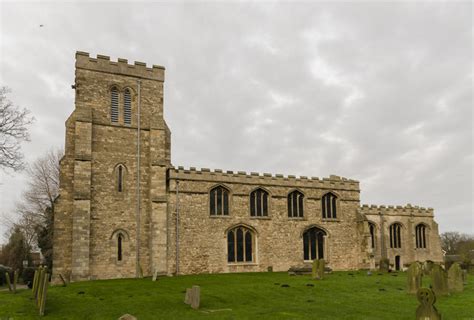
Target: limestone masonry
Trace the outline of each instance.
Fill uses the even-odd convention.
[[[145,63],[137,62],[130,64],[124,58],[115,62],[103,54],[91,59],[88,53],[76,52],[75,109],[66,122],[65,155],[61,161],[60,191],[54,222],[54,247],[53,270],[55,280],[61,274],[76,282],[80,280],[175,274],[262,271],[287,271],[290,267],[310,264],[313,259],[324,259],[327,266],[335,270],[375,268],[382,259],[388,259],[392,268],[401,269],[414,261],[432,260],[443,262],[437,223],[433,220],[433,210],[412,206],[369,206],[360,204],[360,190],[358,181],[331,175],[327,178],[301,177],[192,168],[174,167],[171,163],[171,134],[163,116],[163,98],[164,68],[160,66],[147,67]]]

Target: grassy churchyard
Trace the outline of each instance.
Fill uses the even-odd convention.
[[[311,280],[311,276],[290,276],[286,273],[261,273],[198,275],[160,278],[154,283],[150,278],[140,279],[106,280],[73,283],[66,287],[55,286],[48,289],[45,319],[116,319],[126,313],[136,316],[139,320],[148,319],[378,319],[414,319],[418,304],[416,296],[406,294],[406,273],[388,273],[380,274],[376,272],[369,276],[363,271],[353,272],[336,272],[326,275],[323,280]],[[442,315],[444,320],[455,319],[474,319],[474,276],[470,275],[464,292],[438,298],[435,305]],[[17,294],[0,291],[0,319],[35,319],[40,318],[32,299],[31,290],[20,290]],[[190,306],[183,303],[186,289],[198,284],[201,288],[201,306],[199,310],[193,310]],[[429,277],[424,277],[424,286],[429,286]]]

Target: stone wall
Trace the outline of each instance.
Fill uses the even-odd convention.
[[[177,168],[170,170],[169,213],[169,268],[171,273],[176,271],[176,202],[179,197],[179,273],[266,271],[270,266],[276,271],[287,271],[291,266],[304,264],[302,233],[310,227],[317,226],[328,233],[325,255],[329,266],[335,269],[356,269],[364,266],[359,252],[361,240],[356,228],[359,203],[359,182],[335,176],[324,179],[276,175],[251,173],[215,171]],[[252,263],[227,263],[227,230],[238,225],[245,225],[256,232],[256,260]],[[222,185],[230,190],[230,216],[209,216],[209,190],[218,185]],[[251,217],[249,209],[249,194],[259,186],[270,193],[268,217]],[[305,197],[303,218],[288,218],[287,195],[295,189],[303,193]],[[338,195],[338,219],[322,219],[321,206],[321,196],[330,191]],[[176,185],[179,180],[178,196],[176,192]]]

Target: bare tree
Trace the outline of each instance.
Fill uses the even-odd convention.
[[[30,114],[29,110],[25,109],[26,108],[21,109],[13,104],[10,100],[7,99],[7,94],[10,90],[6,87],[1,87],[0,90],[0,167],[4,169],[12,169],[16,171],[23,169],[24,165],[20,144],[23,141],[29,141],[28,126],[32,123],[34,119]]]

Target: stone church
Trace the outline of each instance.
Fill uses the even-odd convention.
[[[262,173],[176,167],[171,164],[171,132],[163,118],[163,89],[165,68],[155,65],[148,67],[140,61],[130,65],[126,59],[111,61],[108,56],[99,55],[94,59],[84,52],[77,52],[75,70],[75,109],[66,122],[65,154],[60,163],[60,196],[55,200],[53,272],[56,280],[60,274],[74,281],[96,279],[147,276],[155,273],[171,275],[176,274],[240,272],[286,271],[293,266],[300,266],[322,257],[333,271],[376,267],[381,259],[389,259],[392,269],[402,269],[413,261],[431,260],[441,262],[442,258],[438,226],[433,217],[433,209],[414,206],[388,206],[360,205],[360,182],[333,175],[323,178]]]

